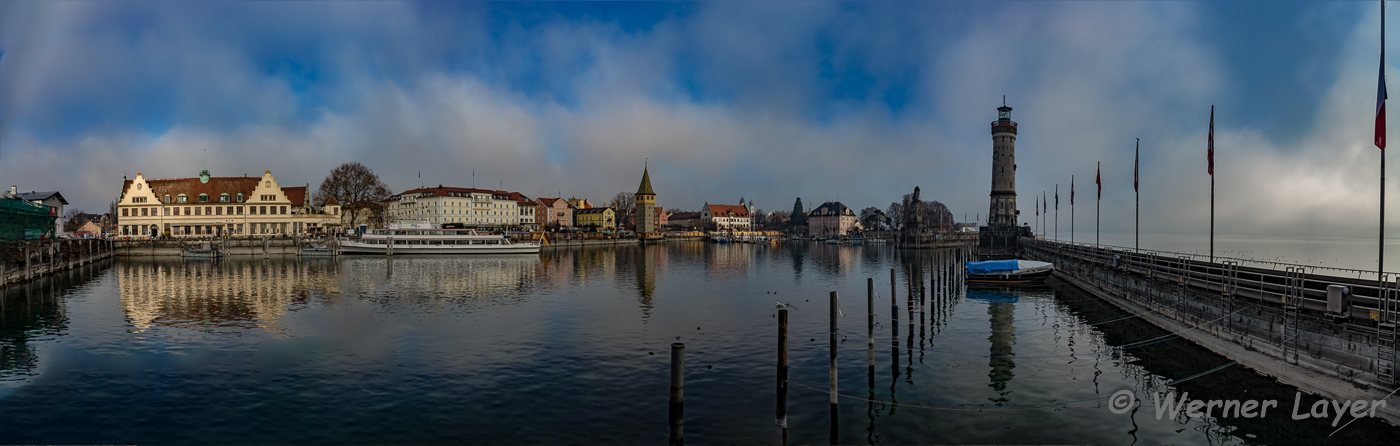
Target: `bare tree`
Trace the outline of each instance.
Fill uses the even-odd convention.
[[[88,222],[86,214],[83,210],[76,208],[71,208],[66,211],[64,216],[65,222],[63,226],[64,232],[70,233],[74,232],[84,224]]]
[[[609,202],[608,207],[613,208],[615,214],[619,225],[628,230],[635,230],[636,222],[636,216],[634,212],[635,206],[635,198],[633,194],[625,192],[618,192]]]
[[[942,230],[951,230],[954,223],[954,216],[943,203],[936,201],[926,202],[925,208],[925,220],[928,226]]]
[[[866,208],[861,211],[859,218],[866,230],[879,230],[882,224],[886,222],[885,213],[877,207],[872,206]]]
[[[890,229],[895,230],[902,229],[904,216],[904,204],[897,202],[892,202],[885,212],[890,222]]]
[[[350,224],[355,224],[360,211],[368,209],[375,205],[381,205],[390,198],[391,192],[372,170],[355,161],[341,165],[331,171],[312,198],[316,206],[323,206],[332,198],[338,201],[344,211],[349,217]]]
[[[780,230],[787,228],[791,219],[791,211],[781,210],[779,211],[774,211],[767,215],[767,229]]]

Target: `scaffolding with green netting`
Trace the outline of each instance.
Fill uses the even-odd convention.
[[[0,198],[0,240],[38,240],[45,234],[53,231],[56,216],[52,215],[49,206],[33,203],[17,198]]]

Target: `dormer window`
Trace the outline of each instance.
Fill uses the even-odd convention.
[[[209,198],[207,194],[200,193],[198,197],[198,202],[203,203],[209,202]]]
[[[188,198],[185,194],[181,194],[177,197],[178,203],[187,203]]]
[[[226,193],[222,193],[219,198],[219,202],[222,202],[226,203],[230,201],[230,195]]]
[[[238,193],[236,196],[236,202],[240,202],[240,203],[244,201],[244,198],[242,193]]]
[[[165,194],[164,197],[164,203],[171,203],[171,197],[169,194]]]

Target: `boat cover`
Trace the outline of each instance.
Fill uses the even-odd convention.
[[[1005,272],[1013,271],[1020,268],[1019,260],[995,260],[971,262],[966,262],[966,272],[969,274],[983,274]]]

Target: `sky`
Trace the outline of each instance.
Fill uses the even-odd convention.
[[[991,181],[991,124],[1004,98],[1018,124],[1016,184],[1023,223],[1034,219],[1034,197],[1060,189],[1060,225],[1069,223],[1069,183],[1074,176],[1078,222],[1093,222],[1095,168],[1102,163],[1102,230],[1132,232],[1134,142],[1141,139],[1141,228],[1146,233],[1202,234],[1209,229],[1212,177],[1206,173],[1206,144],[1211,108],[1215,106],[1215,223],[1217,234],[1374,237],[1379,225],[1381,154],[1372,144],[1380,53],[1380,6],[1374,2],[821,2],[817,1],[607,2],[0,2],[0,183],[24,190],[60,190],[73,207],[100,212],[119,194],[122,176],[193,177],[206,166],[214,176],[256,175],[270,169],[282,185],[318,185],[337,164],[354,161],[372,168],[395,193],[421,184],[504,189],[532,196],[580,196],[599,202],[636,189],[645,163],[661,207],[696,210],[705,203],[736,204],[742,196],[764,210],[791,210],[797,197],[810,207],[836,199],[854,208],[885,207],[920,186],[924,199],[944,202],[960,220],[986,219]],[[1400,200],[1400,170],[1392,169],[1386,197]],[[1400,237],[1400,213],[1392,213],[1386,232]]]

